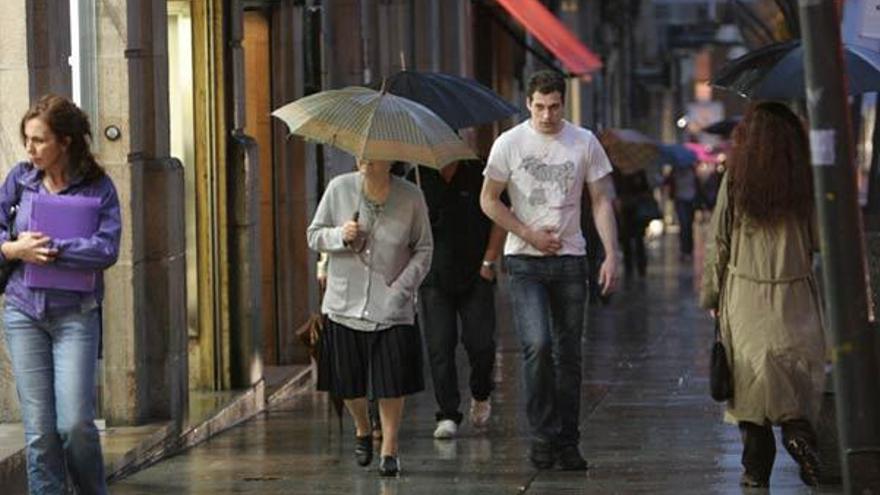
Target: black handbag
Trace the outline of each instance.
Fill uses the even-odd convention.
[[[734,394],[733,378],[727,357],[727,353],[721,338],[720,321],[721,317],[720,304],[723,298],[719,289],[718,308],[714,324],[715,336],[711,350],[710,373],[710,395],[716,402],[724,402],[733,398]],[[725,233],[730,240],[733,236],[734,206],[732,199],[728,197],[728,208],[726,212],[731,230]],[[720,277],[720,287],[724,286],[727,269],[725,265]]]
[[[710,373],[710,390],[711,396],[715,401],[722,402],[729,400],[733,398],[733,380],[727,358],[726,350],[721,339],[720,330],[719,315],[715,321],[715,339],[711,350]]]
[[[21,261],[4,259],[0,264],[0,294],[4,293],[9,280],[14,270],[20,265]],[[9,239],[7,240],[13,241],[17,239],[17,231],[15,225],[16,216],[18,208],[17,201],[16,204],[10,208],[10,212],[8,216]]]

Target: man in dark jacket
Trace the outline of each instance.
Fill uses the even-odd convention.
[[[505,232],[493,224],[480,209],[479,201],[483,168],[481,162],[458,162],[437,171],[422,167],[418,169],[420,184],[426,197],[435,245],[431,268],[419,291],[419,321],[425,337],[437,404],[435,438],[446,439],[454,437],[463,418],[455,357],[457,345],[460,339],[467,353],[471,370],[469,382],[472,399],[470,407],[470,422],[477,427],[486,426],[491,413],[492,374],[496,346],[494,338],[495,323],[494,290],[496,265]],[[415,181],[415,169],[409,177]]]

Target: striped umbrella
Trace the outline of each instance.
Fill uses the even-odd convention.
[[[404,98],[362,87],[348,87],[343,89],[323,91],[294,101],[275,110],[272,114],[286,123],[291,133],[339,148],[361,159],[386,160],[397,160],[425,165],[438,169],[453,161],[476,158],[474,154],[464,142],[435,114],[423,105]]]

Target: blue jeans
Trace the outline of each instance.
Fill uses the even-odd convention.
[[[67,472],[80,494],[107,494],[102,453],[97,429],[94,424],[96,402],[95,380],[100,328],[99,309],[35,320],[7,303],[3,313],[7,346],[11,357],[24,425],[27,448],[27,467],[30,494],[65,494]]]
[[[504,259],[508,275],[514,326],[520,338],[524,360],[524,375],[528,420],[534,442],[553,445],[560,447],[579,444],[579,418],[582,375],[581,339],[583,331],[588,284],[585,256],[557,256],[543,257],[509,256]]]

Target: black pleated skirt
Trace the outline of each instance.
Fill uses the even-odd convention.
[[[340,398],[349,399],[364,397],[371,399],[400,397],[424,391],[422,343],[420,331],[413,325],[398,325],[381,331],[357,331],[328,319],[321,336],[318,363],[318,390],[327,391]]]

